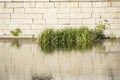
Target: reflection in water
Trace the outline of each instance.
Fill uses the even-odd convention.
[[[82,51],[82,52],[90,50],[94,47],[97,46],[99,48],[103,47],[102,46],[102,41],[97,42],[93,43],[88,42],[79,44],[73,43],[68,43],[54,44],[50,43],[52,44],[42,44],[42,43],[38,45],[38,48],[42,51],[46,53],[51,53],[55,51],[61,51],[59,50],[66,51],[72,51],[73,50],[78,51]]]
[[[32,78],[32,80],[52,80],[52,76],[49,74],[42,74],[40,75],[34,75]]]
[[[88,51],[81,52],[78,48],[71,46],[72,47],[68,47],[70,45],[67,45],[67,46],[68,49],[66,51],[64,47],[59,47],[62,49],[59,49],[55,47],[51,53],[55,53],[51,55],[45,55],[45,51],[40,51],[38,48],[38,44],[37,44],[31,40],[27,39],[28,40],[18,40],[21,45],[19,49],[13,48],[10,46],[12,41],[13,40],[6,40],[2,39],[4,40],[0,40],[0,80],[120,80],[120,41],[115,41],[112,43],[109,41],[105,41],[96,45]],[[80,54],[80,53],[84,53],[85,54]],[[56,50],[58,49],[59,51]]]
[[[114,74],[112,69],[110,69],[109,68],[108,73],[109,80],[114,80]]]
[[[11,46],[14,47],[19,48],[21,46],[18,39],[13,39],[11,43]]]

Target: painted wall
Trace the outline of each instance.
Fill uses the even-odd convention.
[[[110,34],[110,32],[116,35],[116,36],[120,36],[120,0],[0,0],[0,36],[10,36],[10,30],[12,30],[16,28],[20,28],[22,30],[22,34],[19,35],[24,36],[29,36],[33,34],[37,34],[47,27],[53,27],[59,29],[59,28],[72,27],[78,27],[83,24],[88,26],[90,28],[94,28],[96,23],[102,20],[106,19],[109,21],[110,25],[105,31],[106,35]]]

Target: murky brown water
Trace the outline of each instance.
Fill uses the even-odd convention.
[[[83,51],[73,50],[69,51],[61,50],[58,51],[56,50],[49,54],[44,53],[44,52],[39,49],[37,43],[31,40],[25,39],[27,40],[19,40],[19,45],[16,41],[12,42],[14,40],[8,40],[0,39],[0,80],[120,80],[120,41],[117,41],[119,40],[113,42],[109,41],[104,41],[102,45],[98,45],[93,47],[91,50],[87,51]]]

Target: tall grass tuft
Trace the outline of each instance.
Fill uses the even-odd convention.
[[[107,25],[101,22],[97,24],[95,28],[96,29],[89,29],[89,28],[85,26],[81,26],[78,28],[70,28],[58,29],[56,30],[51,28],[51,29],[48,28],[44,30],[41,34],[39,34],[38,38],[38,42],[42,45],[40,46],[44,46],[42,48],[44,51],[46,47],[47,48],[51,50],[53,49],[47,47],[46,44],[50,46],[48,47],[60,48],[58,47],[62,48],[61,47],[70,49],[71,47],[71,43],[73,46],[73,44],[77,45],[77,48],[82,49],[89,47],[88,44],[93,45],[90,43],[98,41],[104,38],[105,37],[104,32],[106,26]],[[54,46],[51,46],[52,45]]]

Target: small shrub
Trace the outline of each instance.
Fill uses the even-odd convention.
[[[14,36],[18,36],[19,34],[20,32],[21,34],[21,30],[18,28],[14,30],[11,30],[10,33]]]
[[[114,40],[116,38],[114,34],[112,32],[109,36],[110,40]]]
[[[100,22],[96,25],[95,32],[95,39],[101,39],[105,37],[105,34],[104,36],[103,31],[105,30],[106,24],[101,22]]]
[[[32,39],[36,38],[35,37],[34,33],[32,36]]]
[[[43,33],[38,36],[38,41],[45,44],[48,43],[54,43],[55,37],[54,33],[55,35],[54,30],[55,29],[47,29],[43,31]]]
[[[64,48],[71,49],[72,47],[76,48],[74,47],[77,46],[77,48],[82,50],[83,48],[83,50],[87,48],[91,48],[89,47],[93,45],[90,43],[98,41],[104,38],[105,37],[104,32],[106,26],[106,22],[104,23],[101,22],[97,24],[96,25],[95,29],[89,29],[88,27],[84,26],[82,26],[78,28],[68,28],[60,29],[56,30],[47,28],[48,29],[45,29],[41,34],[40,33],[38,37],[38,41],[41,45],[41,48],[42,50],[46,50],[47,47],[51,52],[54,47],[56,50],[56,46],[58,48]],[[72,43],[72,45],[75,44],[75,46],[70,46]],[[90,46],[88,45],[89,43],[90,45]],[[47,44],[48,46],[45,45]]]

